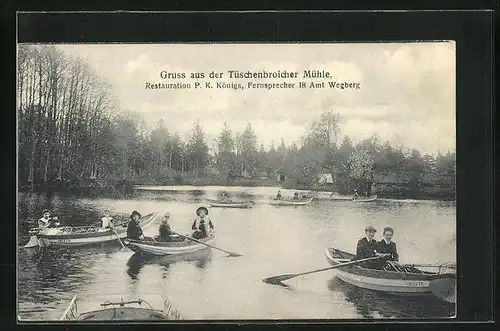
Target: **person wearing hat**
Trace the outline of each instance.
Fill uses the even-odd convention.
[[[295,192],[293,198],[293,200],[299,200],[299,196],[298,192]]]
[[[174,232],[171,229],[169,222],[171,215],[168,211],[164,216],[159,228],[159,238],[158,236],[159,241],[166,242],[180,241],[184,241],[184,238],[179,236]]]
[[[397,248],[395,242],[392,241],[392,239],[394,232],[393,228],[389,227],[385,227],[383,231],[383,239],[378,242],[377,245],[377,252],[381,254],[389,254],[389,256],[384,258],[383,261],[399,261],[399,256],[397,252]]]
[[[43,212],[43,217],[41,218],[37,221],[38,223],[39,230],[43,230],[48,227],[50,215],[51,215],[49,210],[45,209]]]
[[[365,237],[361,238],[357,243],[356,255],[353,260],[357,260],[364,259],[377,256],[377,241],[373,238],[377,230],[371,225],[365,228]],[[374,268],[374,264],[370,261],[365,261],[360,265],[367,268]]]
[[[226,192],[222,192],[221,198],[222,202],[227,203],[231,202],[231,201],[227,195]]]
[[[354,192],[354,197],[353,198],[354,200],[359,199],[359,195],[357,191],[357,189],[355,189]]]
[[[143,232],[141,227],[140,226],[140,221],[141,215],[138,211],[134,210],[131,215],[130,218],[130,222],[128,223],[127,232],[127,238],[135,240],[143,240],[144,238]]]
[[[282,191],[278,190],[275,200],[281,200],[282,197],[281,192]]]
[[[208,217],[208,209],[204,207],[199,207],[196,211],[198,218],[193,222],[192,226],[192,230],[196,230],[195,231],[192,236],[196,239],[200,239],[208,237],[208,236],[214,228],[214,227],[211,221]]]
[[[113,219],[110,215],[110,211],[109,210],[105,210],[104,213],[104,217],[101,218],[101,228],[106,229],[113,229],[114,225],[113,224]]]

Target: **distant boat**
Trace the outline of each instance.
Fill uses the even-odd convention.
[[[215,200],[206,199],[210,207],[212,207],[217,208],[215,207],[224,208],[252,208],[255,204],[256,203],[252,201],[240,202],[234,202],[232,201],[226,202]]]
[[[374,196],[365,197],[367,198],[362,197],[356,198],[352,198],[352,201],[357,202],[372,202],[376,200],[377,199],[377,195],[372,195]]]
[[[312,203],[313,198],[308,198],[310,199],[300,200],[284,200],[282,199],[278,200],[274,199],[270,201],[271,206],[272,205],[279,206],[301,206],[308,205],[311,201]]]
[[[37,233],[36,229],[30,230],[31,237],[29,242],[23,247],[30,248],[38,246],[43,247],[51,246],[56,247],[81,246],[85,245],[109,242],[116,241],[118,236],[121,240],[127,236],[127,222],[124,223],[115,225],[114,229],[116,234],[110,229],[104,229],[94,226],[63,227],[57,228],[49,228]],[[141,218],[140,222],[140,226],[144,229],[153,223],[159,214],[157,213],[151,213]]]
[[[177,311],[173,309],[166,299],[165,302],[163,311],[153,309],[152,305],[141,299],[126,302],[122,299],[118,302],[113,302],[107,301],[101,304],[102,309],[87,312],[79,313],[77,303],[77,295],[74,295],[70,303],[60,318],[61,321],[137,321],[160,320],[179,320],[181,316]],[[133,307],[134,304],[140,306],[144,304],[147,307]]]
[[[455,303],[456,297],[456,288],[455,284],[456,280],[455,270],[453,266],[439,265],[432,266],[432,271],[424,271],[424,268],[418,269],[414,267],[400,266],[407,269],[391,271],[365,268],[358,265],[348,265],[348,266],[337,268],[334,272],[336,277],[347,283],[360,288],[383,292],[394,295],[412,296],[429,295],[434,295],[447,302]],[[333,248],[327,248],[325,251],[325,256],[329,264],[333,266],[350,261],[355,257],[354,254],[349,253]]]
[[[162,256],[173,255],[177,255],[190,253],[199,251],[207,248],[207,246],[188,239],[183,241],[171,242],[163,242],[148,240],[133,240],[125,239],[124,242],[132,251],[150,255]],[[198,240],[204,243],[209,245],[214,244],[215,238],[214,234],[209,236]]]

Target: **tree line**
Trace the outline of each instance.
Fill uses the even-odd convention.
[[[369,191],[373,183],[383,181],[415,187],[430,186],[454,187],[455,173],[455,153],[424,155],[414,149],[406,153],[401,145],[395,145],[375,137],[355,143],[347,136],[341,136],[341,117],[332,111],[326,112],[310,124],[300,146],[293,143],[287,145],[283,140],[277,146],[258,144],[258,139],[249,122],[243,132],[233,132],[229,124],[223,122],[219,136],[212,141],[208,141],[199,120],[195,121],[188,139],[182,139],[178,133],[168,131],[162,119],[151,132],[134,114],[117,111],[112,99],[109,86],[103,81],[81,60],[67,55],[53,46],[20,45],[18,49],[18,178],[20,186],[34,190],[40,187],[67,186],[77,187],[96,186],[110,186],[125,182],[140,184],[213,184],[228,185],[241,183],[266,185],[280,183],[289,188],[312,188],[326,186],[340,193],[348,193],[355,189]],[[320,175],[329,174],[332,178],[324,184]]]

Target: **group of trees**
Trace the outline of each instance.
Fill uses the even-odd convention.
[[[327,112],[311,124],[300,146],[293,143],[287,146],[283,140],[276,146],[259,145],[257,137],[250,124],[241,132],[234,133],[227,123],[221,124],[221,133],[209,143],[199,121],[195,122],[188,139],[183,140],[178,133],[169,132],[161,120],[150,133],[134,115],[116,111],[108,87],[81,61],[66,55],[53,46],[41,46],[21,45],[18,50],[18,107],[19,181],[21,185],[34,188],[40,185],[66,184],[80,186],[96,185],[105,186],[125,180],[137,183],[184,183],[195,178],[204,179],[209,183],[229,184],[238,178],[255,179],[269,178],[275,184],[279,174],[283,174],[284,184],[290,187],[312,187],[319,184],[318,175],[327,173],[332,175],[332,188],[340,192],[348,192],[355,188],[364,189],[381,178],[412,185],[454,185],[455,169],[455,153],[435,156],[421,155],[417,149],[404,153],[402,146],[396,146],[373,137],[355,144],[348,136],[341,137],[341,119],[338,114]]]

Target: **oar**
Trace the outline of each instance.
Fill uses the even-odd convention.
[[[278,285],[285,285],[281,282],[287,280],[300,276],[320,272],[333,269],[350,265],[358,264],[365,261],[373,260],[381,258],[390,254],[385,254],[383,255],[357,260],[352,261],[336,265],[331,267],[320,269],[315,270],[307,272],[294,274],[287,274],[266,278],[262,281],[269,284]]]
[[[207,246],[223,252],[228,254],[228,257],[239,257],[244,255],[224,250],[219,248],[203,242],[191,237],[177,233],[173,232],[173,233],[178,235],[182,237],[184,237],[188,239],[196,242]]]
[[[112,230],[115,235],[120,243],[122,247],[122,249],[126,249],[127,247],[125,246],[120,238],[117,233],[115,229],[113,228]]]

